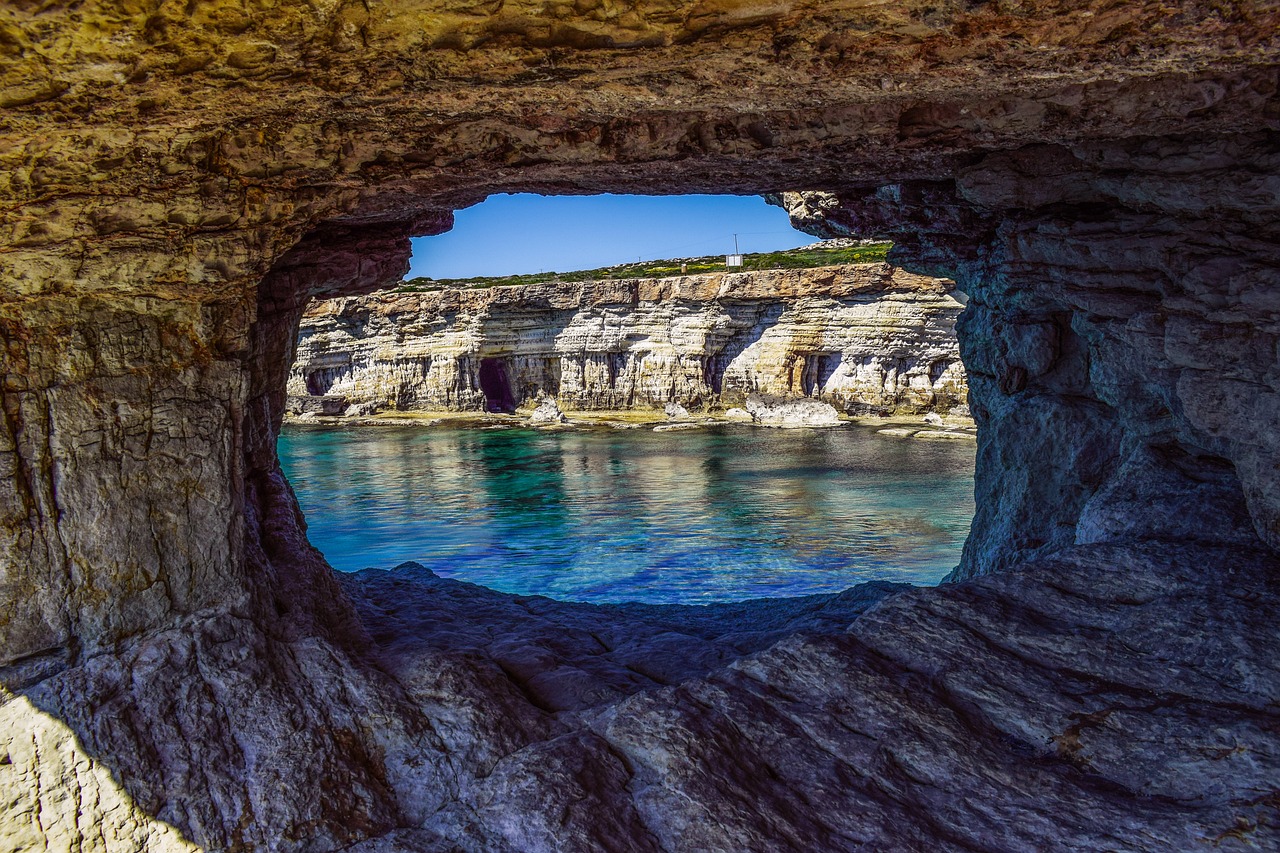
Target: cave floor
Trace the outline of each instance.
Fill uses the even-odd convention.
[[[393,572],[367,571],[342,578],[374,643],[373,656],[425,717],[449,754],[472,757],[456,774],[457,797],[409,826],[353,850],[916,850],[1260,849],[1280,846],[1280,670],[1274,630],[1280,610],[1280,563],[1271,553],[1238,547],[1151,544],[1078,546],[1018,571],[930,589],[868,584],[839,595],[705,607],[595,606],[510,596],[433,575],[409,563]]]

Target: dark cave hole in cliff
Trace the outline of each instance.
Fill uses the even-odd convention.
[[[332,371],[324,370],[314,370],[307,373],[305,377],[305,387],[308,395],[317,396],[325,396],[333,383],[333,378]]]
[[[485,400],[485,410],[492,413],[513,413],[517,406],[516,396],[512,387],[506,360],[497,358],[485,358],[480,361],[479,372],[479,384]]]

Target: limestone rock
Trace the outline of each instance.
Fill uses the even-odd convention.
[[[789,428],[804,428],[840,426],[842,422],[837,411],[829,404],[811,400],[782,401],[766,399],[752,394],[747,399],[745,404],[746,410],[752,417],[755,423],[763,426]]]
[[[977,436],[973,433],[960,430],[919,430],[912,433],[912,437],[924,440],[976,440]]]
[[[304,317],[288,388],[293,394],[324,393],[401,409],[508,409],[543,395],[553,396],[564,409],[614,409],[738,405],[751,393],[821,400],[849,413],[945,411],[966,401],[967,385],[953,330],[963,303],[947,281],[876,265],[698,275],[670,279],[541,284],[473,290],[450,289],[419,294],[388,293],[313,304]]]
[[[1272,390],[1254,394],[1247,387],[1272,389],[1280,306],[1268,295],[1280,287],[1278,243],[1265,240],[1246,250],[1229,248],[1232,239],[1254,234],[1260,211],[1278,209],[1274,198],[1264,202],[1253,194],[1252,179],[1227,164],[1236,152],[1249,151],[1277,163],[1274,146],[1256,138],[1188,143],[1183,163],[1214,151],[1228,160],[1195,177],[1196,190],[1169,174],[1160,144],[1149,140],[1081,145],[1068,155],[1059,147],[1034,148],[1000,156],[967,172],[953,187],[921,183],[863,195],[777,198],[817,232],[873,229],[899,238],[899,256],[949,260],[948,268],[970,300],[957,325],[970,383],[970,405],[980,431],[976,480],[978,512],[957,577],[1000,570],[1079,541],[1109,540],[1123,515],[1134,538],[1164,526],[1147,517],[1173,509],[1184,535],[1235,541],[1241,507],[1227,496],[1233,492],[1246,500],[1256,536],[1280,545],[1280,476],[1273,462],[1280,450],[1275,430],[1237,430],[1236,425],[1272,417],[1280,399]],[[1106,206],[1106,216],[1085,222],[1057,216],[1054,205],[1091,198]],[[1187,223],[1224,235],[1218,248],[1202,252]],[[1114,182],[1117,168],[1128,168],[1125,187],[1143,186],[1147,207]],[[1170,279],[1158,258],[1176,258],[1182,272]],[[1014,198],[1023,212],[990,213]]]
[[[380,407],[376,401],[367,401],[362,403],[357,403],[349,405],[342,413],[344,417],[366,417],[377,413]]]
[[[0,765],[0,788],[12,793],[0,809],[0,849],[10,851],[62,849],[72,849],[72,839],[85,839],[73,847],[93,853],[133,850],[142,853],[197,853],[200,849],[184,839],[179,831],[141,808],[113,776],[112,770],[88,752],[65,721],[33,704],[29,698],[0,690],[0,751],[6,758]],[[41,790],[68,790],[72,797],[42,797]]]
[[[1280,12],[1273,3],[827,2],[452,3],[445,0],[151,3],[9,2],[0,14],[0,478],[0,840],[16,849],[273,851],[810,850],[1277,850],[1276,585],[1280,519],[1278,104]],[[575,620],[539,601],[459,600],[439,585],[422,592],[336,577],[306,540],[304,520],[274,455],[299,320],[309,300],[365,295],[402,279],[412,238],[448,230],[453,212],[496,192],[768,192],[819,236],[891,236],[897,266],[953,280],[969,300],[956,324],[978,433],[975,521],[955,584],[900,593],[859,615],[740,645],[719,626],[695,641],[700,610],[642,629],[634,618]],[[726,275],[726,304],[745,303],[745,328],[769,328],[737,281]],[[636,301],[621,289],[598,300],[599,332]],[[738,621],[743,633],[800,628],[747,610]],[[546,290],[547,312],[579,309]]]
[[[535,425],[561,424],[567,422],[567,418],[561,411],[553,398],[547,397],[539,402],[529,416],[529,423]]]
[[[684,420],[690,417],[688,410],[683,406],[678,403],[668,403],[664,408],[664,412],[667,418],[673,420]]]
[[[333,395],[289,395],[286,404],[286,409],[289,413],[301,416],[312,415],[319,415],[334,416],[344,414],[349,407],[347,399],[341,396]]]

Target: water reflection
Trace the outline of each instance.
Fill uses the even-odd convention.
[[[506,591],[588,601],[700,602],[836,591],[871,578],[934,584],[955,564],[972,515],[973,446],[957,442],[914,442],[880,437],[867,430],[779,431],[732,427],[674,433],[390,428],[337,430],[291,427],[280,437],[280,456],[309,521],[311,539],[341,571],[415,560],[439,573]]]

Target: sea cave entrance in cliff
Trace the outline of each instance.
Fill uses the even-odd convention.
[[[593,602],[695,603],[838,592],[864,579],[935,583],[955,565],[972,516],[973,430],[964,415],[964,384],[953,328],[964,298],[946,281],[892,271],[882,263],[889,244],[872,240],[821,241],[790,228],[785,211],[758,198],[708,198],[723,210],[746,201],[767,218],[755,226],[697,210],[696,200],[643,197],[560,197],[584,209],[556,221],[537,196],[508,196],[459,212],[453,231],[417,241],[409,275],[385,292],[312,307],[302,324],[289,390],[294,395],[325,394],[324,403],[293,406],[311,428],[285,427],[279,457],[311,522],[310,537],[337,569],[389,568],[413,560],[440,575],[511,592]],[[665,242],[560,260],[538,251],[553,238],[535,233],[538,221],[575,235],[602,218],[599,204],[631,206],[628,222],[667,220]],[[875,352],[856,330],[918,328],[947,332]],[[681,205],[717,233],[697,234]],[[906,305],[932,313],[900,323]],[[315,430],[316,425],[357,424],[357,430]],[[467,210],[489,220],[468,229]],[[581,244],[596,251],[605,240],[587,238]]]
[[[496,358],[484,358],[480,361],[478,373],[478,382],[485,401],[485,411],[492,413],[511,413],[516,410],[517,402],[515,393],[512,387],[508,367],[504,359]]]

